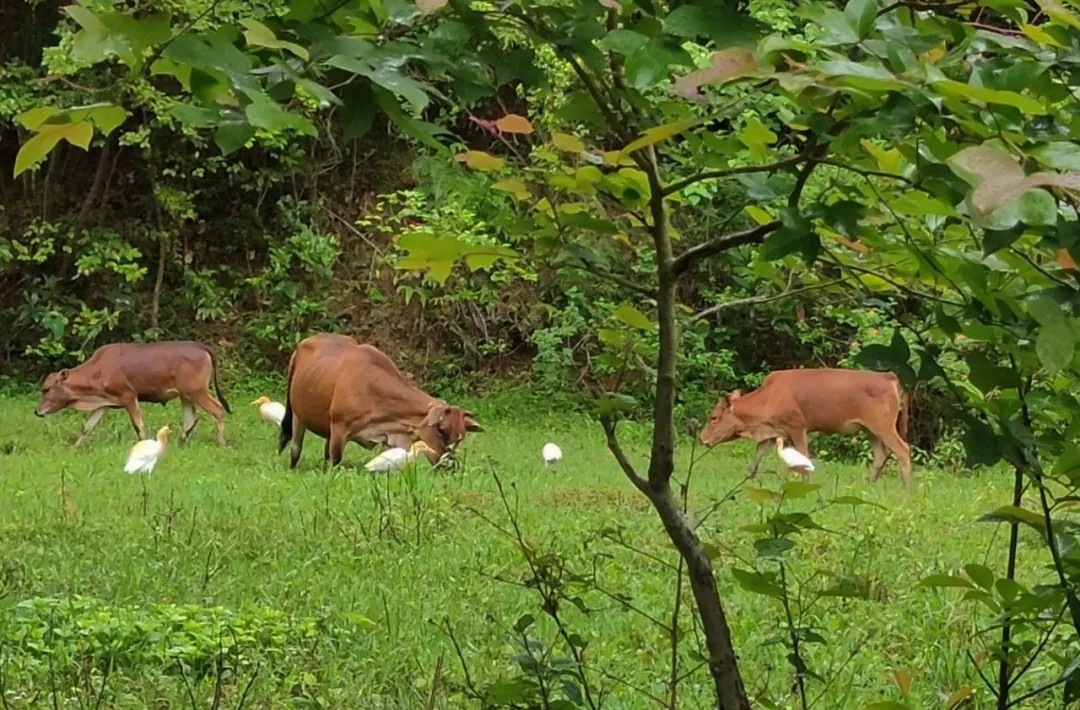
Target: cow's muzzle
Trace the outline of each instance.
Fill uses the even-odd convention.
[[[41,408],[37,408],[36,410],[35,408],[35,415],[40,418],[41,418],[45,417],[47,413],[42,411]]]

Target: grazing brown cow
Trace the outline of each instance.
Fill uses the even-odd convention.
[[[96,350],[84,364],[49,374],[44,381],[41,399],[35,413],[40,417],[68,408],[91,412],[76,443],[80,447],[110,408],[125,408],[140,440],[147,438],[138,402],[165,403],[177,397],[181,398],[183,413],[183,441],[190,436],[197,422],[195,404],[204,409],[215,419],[218,443],[224,446],[223,413],[232,411],[219,389],[217,353],[209,346],[189,340],[151,343],[119,343],[106,345]],[[211,377],[220,402],[209,393]]]
[[[378,444],[408,448],[416,437],[425,442],[432,451],[425,452],[432,464],[463,440],[467,431],[483,432],[471,413],[441,401],[408,383],[393,361],[375,347],[359,343],[349,336],[323,333],[309,337],[300,342],[291,357],[288,369],[286,405],[279,443],[279,453],[291,442],[290,467],[295,468],[301,454],[305,432],[310,431],[325,439],[324,458],[336,465],[341,462],[344,446],[350,440],[370,449]]]
[[[894,373],[839,369],[796,369],[771,372],[758,390],[743,395],[737,390],[719,400],[700,436],[701,443],[709,447],[741,437],[756,441],[758,445],[748,473],[754,476],[762,457],[777,437],[789,438],[798,451],[809,457],[807,431],[850,435],[861,428],[873,437],[874,459],[870,474],[871,482],[878,479],[891,452],[898,459],[905,484],[911,484],[911,464],[909,447],[906,441],[910,401]]]

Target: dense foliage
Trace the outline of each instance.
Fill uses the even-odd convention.
[[[679,510],[671,488],[674,409],[692,381],[753,383],[755,371],[822,360],[894,370],[907,387],[935,391],[938,412],[960,428],[968,465],[1008,465],[1016,474],[1013,499],[986,518],[1011,524],[1010,552],[1003,571],[969,564],[964,577],[935,577],[927,583],[962,587],[997,618],[998,632],[977,657],[999,709],[1062,687],[1066,702],[1080,697],[1077,524],[1068,515],[1077,487],[1076,313],[1080,163],[1074,133],[1080,14],[1057,1],[995,0],[973,3],[817,2],[790,16],[773,5],[599,0],[577,3],[523,0],[496,5],[462,0],[361,0],[327,7],[317,0],[258,5],[178,3],[148,13],[100,2],[68,6],[54,45],[7,62],[4,108],[20,135],[4,229],[8,355],[60,360],[118,334],[145,337],[203,331],[274,362],[303,334],[353,319],[355,334],[413,355],[410,363],[453,359],[463,371],[525,353],[536,382],[558,390],[573,372],[597,395],[610,446],[630,481],[652,502],[684,560],[702,619],[717,700],[725,708],[749,706],[705,550]],[[783,557],[813,520],[786,514],[780,507],[762,528],[761,568],[739,577],[750,589],[791,604]],[[618,447],[616,421],[644,409],[654,422],[648,474],[640,476]],[[1042,534],[1050,574],[1036,585],[1015,580],[1020,525]],[[824,638],[789,623],[792,669],[803,707],[811,679],[799,648]],[[373,175],[410,164],[416,187]],[[810,488],[759,492],[762,501],[805,496]],[[403,150],[386,149],[386,135],[398,136]]]

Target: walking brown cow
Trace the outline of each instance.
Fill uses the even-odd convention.
[[[207,411],[215,420],[218,444],[225,445],[223,415],[232,411],[219,389],[217,355],[211,346],[189,341],[168,341],[153,343],[115,343],[98,348],[84,364],[49,374],[44,381],[41,399],[35,413],[42,417],[67,408],[91,412],[75,445],[81,447],[109,408],[125,408],[139,439],[147,438],[138,402],[165,403],[178,397],[182,400],[183,418],[182,440],[188,440],[197,422],[195,404]],[[211,378],[219,400],[209,393]]]
[[[351,440],[369,449],[378,444],[408,448],[416,437],[431,448],[426,454],[432,464],[463,440],[467,431],[478,432],[484,431],[470,413],[432,397],[408,382],[391,359],[375,347],[359,343],[352,337],[334,334],[318,334],[300,341],[290,360],[287,379],[286,411],[281,427],[279,453],[290,443],[290,468],[295,468],[302,451],[305,432],[310,431],[325,439],[324,458],[336,465],[341,462],[345,444]]]
[[[775,371],[767,376],[759,389],[744,395],[737,390],[719,400],[700,436],[701,443],[710,447],[742,437],[759,443],[748,472],[750,476],[755,475],[762,458],[776,437],[789,438],[798,451],[809,457],[807,432],[850,434],[860,429],[866,430],[873,439],[874,460],[870,473],[871,482],[878,479],[890,454],[897,456],[905,485],[911,484],[911,464],[909,446],[906,440],[910,402],[895,373],[824,368]]]

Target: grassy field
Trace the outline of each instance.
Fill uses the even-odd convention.
[[[70,707],[211,707],[216,692],[223,707],[263,707],[389,708],[476,707],[462,692],[467,679],[446,627],[447,619],[476,688],[519,676],[523,641],[514,624],[525,614],[543,617],[537,592],[521,587],[529,569],[508,530],[509,522],[492,471],[503,481],[530,546],[558,554],[580,579],[569,584],[589,613],[566,603],[559,612],[567,628],[584,638],[591,681],[607,708],[657,707],[642,691],[663,697],[670,672],[670,637],[645,617],[669,621],[675,592],[674,555],[654,514],[621,475],[603,445],[599,426],[580,416],[539,414],[508,399],[470,402],[488,430],[465,441],[463,472],[374,478],[353,469],[372,454],[350,445],[344,471],[328,475],[321,470],[322,441],[311,436],[297,472],[275,453],[277,432],[245,404],[259,393],[228,392],[235,412],[227,421],[228,449],[217,448],[205,416],[188,447],[174,446],[151,478],[127,476],[121,470],[133,437],[124,412],[111,413],[83,451],[71,447],[83,417],[67,412],[39,421],[31,398],[0,399],[0,582],[2,691],[9,707]],[[901,698],[889,674],[908,672],[912,708],[945,707],[945,697],[966,685],[980,685],[965,652],[988,619],[976,617],[957,591],[918,588],[920,578],[984,560],[997,574],[1003,569],[1005,531],[975,519],[1009,499],[1010,481],[1001,473],[967,477],[916,468],[916,489],[903,491],[893,462],[876,487],[865,482],[865,467],[820,462],[816,478],[825,496],[857,495],[885,507],[830,506],[813,515],[827,531],[800,537],[789,554],[789,584],[803,597],[799,623],[814,626],[827,642],[806,649],[809,666],[829,682],[809,681],[808,692],[821,708],[858,708],[877,700]],[[736,639],[742,674],[761,706],[796,707],[786,649],[782,605],[736,585],[730,568],[753,565],[755,536],[741,528],[762,518],[763,507],[740,491],[705,520],[698,531],[717,551],[718,584]],[[739,484],[751,449],[735,443],[712,451],[695,466],[690,504],[702,512]],[[812,591],[832,584],[814,570],[867,576],[870,599],[814,598]],[[684,595],[680,654],[685,671],[699,664],[690,602]],[[708,675],[699,669],[681,687],[682,708],[708,708]],[[180,406],[144,406],[148,427],[180,423]],[[538,451],[547,439],[560,443],[566,457],[559,467],[544,469]],[[625,444],[636,462],[644,459],[646,430],[626,425]],[[780,477],[776,456],[769,456],[755,485],[777,487]],[[541,619],[525,633],[548,644],[555,634],[551,620]],[[805,511],[819,506],[814,495],[785,507]],[[680,471],[685,471],[691,450],[688,438],[679,449]],[[1026,554],[1023,577],[1034,579],[1036,554]],[[970,706],[989,707],[988,692],[980,688]]]

